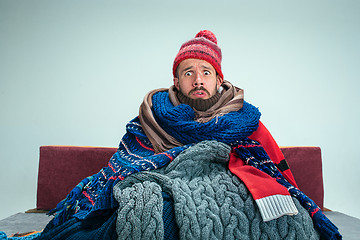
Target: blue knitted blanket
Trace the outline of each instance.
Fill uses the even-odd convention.
[[[128,123],[126,127],[126,133],[123,137],[116,152],[109,161],[108,166],[102,169],[96,174],[86,178],[79,183],[58,206],[49,213],[55,215],[53,222],[54,226],[63,223],[70,218],[85,219],[100,213],[105,210],[116,208],[118,205],[114,199],[112,189],[115,184],[131,174],[141,171],[151,170],[161,168],[170,162],[180,153],[193,144],[206,140],[214,140],[231,145],[235,145],[241,140],[249,136],[257,129],[260,116],[259,110],[251,104],[244,102],[243,108],[236,112],[232,112],[222,116],[217,117],[207,123],[199,123],[194,121],[194,110],[187,105],[182,104],[175,107],[171,104],[167,92],[159,92],[153,96],[153,113],[155,117],[164,130],[184,145],[161,153],[155,154],[151,144],[142,128],[138,116]]]

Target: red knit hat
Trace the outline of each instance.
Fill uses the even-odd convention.
[[[181,47],[174,61],[173,68],[173,74],[176,78],[176,70],[178,66],[183,60],[191,58],[204,60],[210,63],[215,69],[219,75],[223,80],[223,75],[221,69],[221,65],[222,55],[221,50],[218,46],[216,36],[211,31],[207,30],[202,30],[192,39],[184,43]]]

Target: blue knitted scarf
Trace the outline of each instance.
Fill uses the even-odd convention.
[[[201,123],[194,121],[195,117],[195,112],[189,105],[183,104],[176,106],[172,104],[168,96],[168,92],[159,92],[153,95],[153,114],[156,120],[163,129],[170,135],[183,144],[188,144],[197,143],[204,140],[215,140],[230,145],[236,144],[239,141],[251,135],[258,127],[260,116],[259,109],[246,102],[243,103],[243,107],[238,111],[230,112],[225,115],[215,117],[211,120],[205,123]]]

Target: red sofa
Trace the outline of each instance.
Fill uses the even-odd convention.
[[[53,208],[83,179],[98,172],[101,168],[106,167],[109,159],[116,152],[117,148],[95,147],[61,146],[40,146],[40,155],[38,179],[37,192],[37,210],[49,210]],[[280,147],[293,173],[295,179],[300,189],[313,200],[323,209],[323,201],[324,195],[322,169],[321,149],[317,147]]]

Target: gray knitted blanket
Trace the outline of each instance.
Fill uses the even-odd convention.
[[[116,228],[119,239],[164,239],[164,228],[162,216],[163,204],[162,191],[166,192],[173,196],[176,221],[179,228],[180,239],[319,239],[319,235],[314,228],[311,217],[295,198],[293,198],[295,204],[299,211],[298,215],[290,216],[284,216],[267,222],[263,222],[259,211],[251,195],[242,181],[228,170],[227,165],[230,149],[228,145],[214,141],[204,141],[184,151],[167,166],[161,169],[133,174],[117,184],[114,188],[114,195],[119,204]]]

